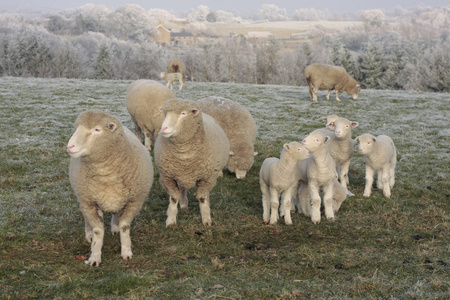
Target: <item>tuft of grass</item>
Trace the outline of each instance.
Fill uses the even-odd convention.
[[[189,191],[189,208],[179,211],[177,226],[165,228],[168,197],[160,185],[157,169],[152,190],[142,210],[132,223],[131,233],[134,257],[129,262],[120,259],[120,238],[107,232],[103,249],[103,262],[99,268],[91,268],[82,261],[90,255],[90,246],[84,239],[83,219],[68,180],[69,157],[64,148],[73,131],[75,118],[86,109],[99,108],[117,116],[127,128],[134,129],[125,106],[125,93],[130,81],[108,81],[18,78],[2,77],[0,88],[0,208],[0,298],[62,298],[66,299],[97,298],[203,299],[216,298],[247,299],[289,299],[298,297],[339,299],[346,298],[450,298],[449,203],[449,150],[448,94],[370,90],[363,90],[357,102],[342,94],[342,101],[325,100],[325,93],[319,93],[319,102],[312,104],[306,87],[271,86],[225,83],[186,83],[182,91],[174,90],[178,97],[195,100],[214,95],[229,98],[246,106],[254,117],[258,128],[255,163],[244,180],[237,181],[232,173],[225,172],[211,193],[212,227],[203,227],[194,190]],[[375,187],[370,198],[362,197],[365,182],[364,158],[355,153],[350,169],[350,189],[355,195],[344,202],[334,222],[324,219],[317,226],[301,214],[293,213],[293,226],[286,226],[282,219],[275,225],[263,225],[261,197],[258,175],[260,166],[266,157],[279,156],[284,143],[303,139],[310,131],[324,126],[321,116],[336,114],[361,123],[353,132],[354,137],[363,133],[386,134],[392,137],[399,151],[395,186],[388,200]],[[110,218],[107,214],[105,222],[108,231]]]

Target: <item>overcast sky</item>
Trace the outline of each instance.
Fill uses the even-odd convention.
[[[205,5],[209,7],[211,11],[216,10],[221,10],[247,12],[252,12],[256,11],[264,4],[274,4],[281,8],[285,8],[290,15],[295,9],[304,8],[314,8],[318,10],[328,9],[330,13],[354,12],[369,9],[379,8],[380,9],[391,10],[398,6],[406,8],[412,8],[418,6],[427,6],[438,7],[450,5],[450,0],[374,0],[370,1],[366,0],[219,0],[133,0],[34,0],[1,0],[0,7],[2,11],[6,11],[10,8],[14,10],[19,7],[22,8],[38,8],[59,9],[76,8],[88,3],[99,4],[104,5],[113,10],[126,4],[137,4],[146,9],[159,8],[175,12],[183,12],[201,5]]]

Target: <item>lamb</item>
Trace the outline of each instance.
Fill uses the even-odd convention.
[[[348,174],[350,163],[354,152],[352,136],[352,128],[358,127],[359,123],[355,121],[349,121],[348,119],[340,117],[329,123],[328,122],[327,128],[334,131],[333,133],[329,135],[330,139],[329,147],[330,149],[330,153],[336,165],[339,177],[339,180],[342,186],[347,190],[348,178]]]
[[[70,183],[79,202],[81,211],[85,220],[85,237],[91,244],[91,257],[85,262],[93,266],[99,266],[101,262],[101,254],[104,234],[103,213],[112,213],[111,228],[112,234],[120,232],[121,250],[121,257],[126,260],[132,258],[130,234],[130,223],[139,212],[152,186],[153,180],[153,168],[151,158],[149,153],[132,132],[123,126],[118,119],[99,110],[89,110],[80,114],[76,121],[76,130],[68,142],[67,150],[71,156],[69,171]]]
[[[337,179],[337,175],[335,163],[331,156],[327,144],[330,138],[324,135],[322,131],[316,130],[309,134],[302,142],[302,143],[311,154],[311,157],[303,161],[297,163],[300,180],[300,185],[308,184],[308,193],[304,193],[300,192],[299,197],[302,210],[308,216],[311,209],[311,221],[316,224],[320,222],[321,217],[320,213],[321,199],[319,192],[321,188],[324,192],[324,197],[325,214],[328,219],[334,219],[334,214],[333,201],[335,182]]]
[[[296,171],[296,165],[298,161],[303,160],[309,157],[309,153],[303,145],[297,142],[292,142],[284,145],[279,159],[275,157],[266,158],[261,166],[259,178],[262,195],[263,213],[263,219],[265,223],[269,223],[270,218],[270,224],[276,224],[278,219],[279,195],[283,194],[281,213],[284,217],[286,225],[292,225],[290,210],[290,202],[292,197],[295,192],[299,178]]]
[[[155,161],[159,170],[161,184],[169,194],[169,206],[167,212],[166,226],[176,225],[177,207],[179,201],[181,208],[187,208],[188,202],[186,193],[187,189],[197,186],[196,198],[199,202],[202,222],[206,227],[212,224],[210,213],[210,202],[209,193],[216,184],[218,176],[222,175],[222,170],[226,165],[229,157],[230,145],[225,133],[217,122],[207,114],[203,114],[195,102],[177,98],[166,101],[161,108],[165,116],[161,129],[161,133],[156,140],[155,149]]]
[[[328,100],[332,90],[335,90],[336,94],[336,100],[340,101],[338,94],[338,92],[346,92],[356,100],[361,87],[346,71],[343,67],[319,64],[311,64],[305,70],[305,74],[310,93],[311,101],[317,102],[317,90],[328,90],[327,99]]]
[[[166,86],[171,89],[173,88],[173,82],[174,84],[177,80],[179,83],[179,90],[181,90],[183,86],[183,75],[180,73],[169,73],[161,72],[160,77],[166,80],[167,84]]]
[[[126,106],[134,123],[137,137],[142,141],[142,131],[145,137],[144,143],[148,150],[151,150],[152,145],[154,145],[157,136],[160,130],[164,116],[159,109],[165,101],[176,97],[172,91],[157,81],[149,80],[139,80],[132,82],[127,91],[126,102]]]
[[[254,162],[254,156],[258,154],[254,150],[254,146],[256,139],[257,130],[255,121],[251,115],[245,107],[234,101],[220,97],[212,96],[198,101],[199,108],[205,113],[213,117],[220,125],[228,137],[230,144],[230,156],[227,165],[227,169],[231,172],[235,173],[237,179],[241,179],[245,178],[247,172],[252,166]]]
[[[376,137],[370,134],[363,134],[355,139],[359,144],[359,153],[365,155],[366,167],[366,182],[363,197],[370,197],[373,181],[374,172],[377,171],[377,188],[382,189],[385,197],[390,198],[391,194],[391,190],[393,187],[395,182],[396,148],[392,139],[388,136],[384,135],[380,135]]]

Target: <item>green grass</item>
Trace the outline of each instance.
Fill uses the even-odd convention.
[[[207,228],[202,225],[197,200],[189,190],[189,209],[178,212],[178,225],[165,229],[168,196],[160,186],[157,171],[151,192],[141,212],[132,224],[133,260],[121,260],[119,237],[106,233],[101,267],[95,268],[84,264],[83,257],[89,256],[90,245],[85,242],[83,219],[68,180],[69,157],[64,148],[73,131],[73,123],[80,112],[92,108],[99,108],[119,117],[126,126],[134,129],[123,101],[130,81],[102,81],[51,79],[0,78],[0,299],[91,299],[290,299],[302,294],[303,298],[324,299],[358,298],[363,299],[422,299],[450,297],[449,150],[448,94],[377,90],[363,90],[357,102],[342,94],[341,102],[325,101],[325,92],[319,94],[319,103],[311,103],[306,87],[270,86],[217,83],[186,83],[182,91],[174,90],[179,97],[195,100],[212,95],[227,97],[246,106],[255,118],[258,128],[256,150],[259,154],[245,180],[238,181],[228,171],[211,192],[212,226]],[[353,132],[354,137],[363,133],[386,134],[392,137],[398,149],[397,180],[390,199],[384,198],[380,190],[374,189],[370,198],[363,198],[364,180],[364,159],[356,153],[350,167],[350,188],[355,195],[344,202],[334,222],[324,219],[317,225],[298,213],[293,214],[294,226],[286,226],[281,219],[277,225],[263,225],[258,173],[263,160],[270,156],[279,156],[283,143],[304,138],[310,131],[325,126],[320,117],[336,113],[361,123]]]

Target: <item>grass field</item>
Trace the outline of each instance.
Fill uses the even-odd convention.
[[[195,100],[212,95],[227,97],[246,106],[255,118],[258,128],[256,163],[243,181],[236,181],[234,175],[226,172],[211,193],[212,227],[206,228],[202,225],[197,201],[190,190],[189,210],[179,211],[177,227],[165,228],[168,197],[160,185],[157,171],[152,190],[141,212],[132,224],[131,234],[134,258],[128,262],[121,259],[119,237],[106,233],[101,267],[90,267],[82,261],[90,254],[90,245],[85,241],[83,219],[68,180],[69,156],[64,148],[74,129],[73,123],[80,112],[92,108],[99,108],[117,116],[129,128],[134,129],[123,101],[130,81],[111,81],[7,78],[0,80],[0,299],[253,299],[388,299],[450,299],[450,228],[449,224],[450,182],[449,178],[450,138],[449,120],[450,94],[378,90],[363,90],[357,102],[343,94],[340,102],[325,100],[325,92],[320,93],[318,103],[310,103],[307,87],[251,85],[216,83],[186,83],[182,91],[175,91],[179,97]],[[350,189],[355,195],[344,202],[334,222],[323,219],[317,226],[300,213],[293,214],[294,226],[286,226],[281,219],[277,225],[264,225],[258,177],[259,168],[266,157],[279,156],[283,143],[295,140],[299,141],[311,131],[324,126],[320,117],[334,113],[361,123],[353,132],[353,137],[363,133],[386,134],[392,137],[399,151],[395,185],[391,199],[383,198],[381,191],[374,189],[371,198],[363,198],[364,181],[364,159],[356,153],[350,167]]]

